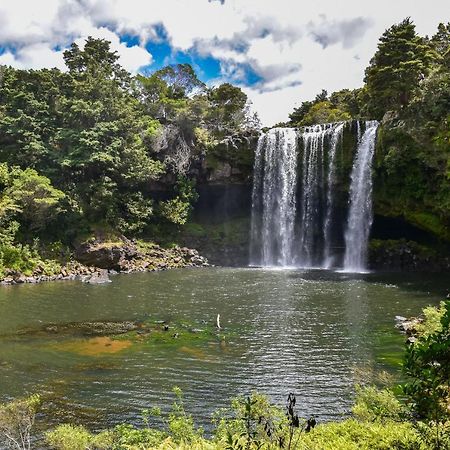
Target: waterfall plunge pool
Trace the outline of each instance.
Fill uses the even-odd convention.
[[[394,317],[417,315],[427,304],[437,304],[445,292],[444,280],[429,275],[372,273],[358,276],[321,270],[232,268],[176,269],[165,272],[114,276],[112,283],[105,285],[88,285],[73,281],[3,287],[0,291],[0,401],[36,392],[41,393],[47,401],[44,411],[46,420],[83,423],[95,430],[126,421],[138,423],[141,409],[159,405],[167,409],[172,401],[171,388],[176,385],[184,390],[187,410],[193,414],[197,423],[208,427],[213,410],[229,404],[230,398],[257,389],[282,406],[289,391],[297,393],[302,416],[315,414],[320,421],[339,418],[349,413],[355,384],[363,371],[386,370],[398,374],[403,348],[404,337],[394,329]],[[190,342],[182,338],[148,344],[125,340],[111,342],[107,336],[93,338],[79,334],[55,332],[59,327],[87,322],[92,323],[149,320],[155,324],[183,321],[193,328],[214,327],[219,313],[225,341],[211,337]]]

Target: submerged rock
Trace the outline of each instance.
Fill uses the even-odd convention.
[[[140,324],[135,322],[129,321],[116,322],[110,321],[103,322],[75,322],[59,324],[51,323],[38,328],[26,328],[18,331],[17,336],[40,336],[44,337],[48,335],[77,336],[89,337],[98,336],[119,335],[134,331],[140,328]]]
[[[99,284],[110,283],[111,281],[109,278],[108,271],[105,269],[92,273],[94,274],[90,275],[89,275],[83,279],[82,280],[83,282],[91,284]]]

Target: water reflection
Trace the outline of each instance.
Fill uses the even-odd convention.
[[[395,315],[416,315],[423,306],[440,300],[440,295],[427,293],[429,285],[440,291],[439,281],[429,278],[422,278],[427,290],[422,291],[412,280],[404,277],[369,274],[356,277],[325,271],[310,270],[224,269],[215,268],[202,270],[175,270],[162,273],[116,276],[110,285],[94,286],[73,282],[43,284],[38,286],[21,286],[0,290],[0,378],[0,400],[37,391],[47,392],[51,400],[48,412],[81,416],[88,425],[104,426],[127,419],[136,421],[141,409],[153,405],[165,406],[171,403],[171,389],[175,384],[184,389],[188,408],[204,426],[216,408],[227,405],[230,398],[254,389],[267,394],[282,405],[288,392],[297,392],[303,415],[316,414],[322,420],[338,417],[349,410],[354,383],[353,369],[367,363],[380,368],[389,368],[378,356],[392,340]],[[106,339],[89,343],[89,352],[67,350],[65,338],[61,335],[17,337],[17,330],[27,328],[36,329],[48,324],[89,321],[185,320],[197,328],[214,323],[219,312],[227,337],[225,341],[212,340],[198,344],[139,346],[125,346],[118,351],[107,351],[110,343]],[[92,352],[93,344],[101,347],[101,352]]]

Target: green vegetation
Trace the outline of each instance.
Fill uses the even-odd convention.
[[[412,22],[409,18],[391,27],[381,36],[377,50],[365,72],[365,84],[361,89],[343,90],[330,94],[323,90],[313,101],[305,101],[291,113],[289,126],[298,126],[352,119],[377,119],[382,122],[379,129],[375,163],[374,198],[376,212],[384,216],[402,217],[411,223],[433,234],[443,241],[450,242],[450,34],[450,23],[439,25],[436,33],[431,38],[418,36]]]
[[[419,419],[423,420],[426,426],[435,430],[432,439],[436,448],[445,448],[444,445],[449,445],[450,397],[450,301],[442,303],[439,309],[432,311],[429,307],[425,312],[425,320],[421,327],[417,339],[407,350],[404,364],[405,372],[412,380],[404,386],[404,392],[409,396],[411,409]],[[440,317],[440,324],[437,322]]]
[[[68,72],[57,70],[21,70],[0,66],[0,277],[11,271],[28,274],[41,265],[63,264],[42,256],[57,241],[70,250],[86,235],[105,234],[105,230],[113,230],[113,234],[167,241],[169,235],[177,237],[188,223],[197,198],[194,186],[198,180],[205,181],[211,170],[224,168],[224,177],[250,180],[259,121],[250,111],[247,96],[241,89],[228,83],[210,89],[200,81],[190,65],[182,64],[165,67],[149,75],[130,76],[118,63],[118,56],[105,40],[88,38],[83,48],[75,44],[63,53]],[[379,130],[375,164],[375,212],[387,216],[399,216],[445,241],[450,242],[450,49],[450,24],[440,24],[432,37],[419,37],[411,20],[405,19],[384,32],[366,73],[364,87],[353,90],[345,89],[329,94],[324,90],[311,101],[305,101],[291,113],[289,126],[305,126],[317,123],[375,118],[382,121]],[[40,244],[32,246],[37,237]]]
[[[31,430],[34,424],[36,414],[41,402],[39,395],[33,395],[25,399],[20,399],[4,404],[0,404],[0,435],[4,442],[9,448],[13,448],[21,450],[31,450]]]
[[[195,180],[189,169],[211,153],[221,153],[215,147],[225,148],[257,130],[257,120],[250,115],[247,95],[229,83],[208,89],[197,77],[191,66],[184,64],[166,67],[148,76],[139,75],[134,78],[118,64],[118,55],[110,50],[109,41],[88,38],[83,48],[74,43],[64,54],[67,72],[56,70],[21,70],[0,66],[0,231],[2,244],[0,268],[27,272],[36,266],[27,249],[36,237],[45,245],[58,240],[71,247],[80,235],[92,233],[92,229],[112,229],[131,237],[144,233],[150,237],[158,227],[173,224],[178,227],[186,223],[196,199]],[[165,192],[162,197],[154,193]]]

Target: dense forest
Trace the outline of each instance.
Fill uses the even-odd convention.
[[[67,70],[20,70],[9,67],[0,67],[0,266],[4,276],[6,268],[31,273],[41,261],[41,254],[52,260],[70,252],[74,245],[101,230],[107,234],[157,239],[168,230],[186,225],[197,197],[196,185],[206,167],[225,161],[246,169],[251,177],[252,157],[260,126],[257,116],[251,112],[247,96],[240,88],[227,83],[211,88],[201,82],[190,65],[186,64],[165,67],[148,76],[132,76],[123,69],[107,41],[89,38],[82,49],[74,43],[64,54]],[[419,37],[411,20],[406,19],[387,30],[380,39],[377,50],[365,72],[364,87],[353,90],[346,89],[330,94],[323,90],[313,101],[305,101],[290,114],[289,126],[299,127],[312,124],[355,119],[376,119],[380,121],[375,168],[375,212],[388,216],[401,217],[445,241],[449,242],[450,204],[450,24],[440,24],[432,37]]]
[[[118,58],[107,41],[89,38],[82,50],[75,44],[64,53],[67,72],[56,70],[17,70],[7,66],[0,69],[0,171],[1,175],[0,218],[0,266],[29,270],[35,265],[40,245],[38,239],[44,244],[57,241],[59,247],[72,244],[79,236],[88,235],[94,229],[108,230],[133,236],[149,229],[153,224],[185,224],[195,197],[195,179],[188,173],[192,164],[218,148],[257,131],[258,117],[250,115],[247,97],[239,88],[226,83],[214,88],[206,88],[187,63],[166,67],[149,76],[132,77],[117,62]],[[168,199],[156,200],[151,196],[152,184],[158,179],[173,193]]]

